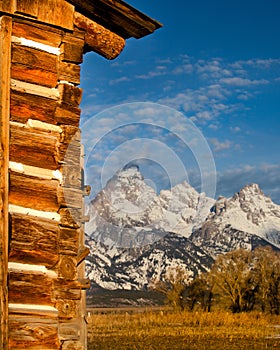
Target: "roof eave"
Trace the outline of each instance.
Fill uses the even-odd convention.
[[[89,18],[111,30],[125,39],[133,37],[138,39],[153,33],[156,30],[162,27],[161,23],[153,19],[121,0],[67,0],[75,5],[76,9]]]

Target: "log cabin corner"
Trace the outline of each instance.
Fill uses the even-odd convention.
[[[0,226],[0,287],[1,349],[46,349],[81,350],[87,348],[85,291],[90,286],[84,272],[84,260],[89,251],[84,245],[83,225],[86,220],[83,213],[83,198],[85,194],[83,180],[82,148],[79,129],[81,96],[80,81],[80,65],[86,52],[93,51],[110,60],[116,58],[122,51],[128,38],[140,38],[152,33],[161,27],[160,23],[152,19],[120,0],[0,0],[0,76],[0,116],[1,120],[0,137],[0,187],[1,191],[0,202],[1,207]]]

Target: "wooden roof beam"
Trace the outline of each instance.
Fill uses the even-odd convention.
[[[74,17],[74,24],[77,28],[85,30],[85,52],[93,51],[110,60],[115,58],[121,53],[125,46],[125,39],[114,33],[80,13],[75,12]]]
[[[121,0],[66,0],[76,6],[76,11],[80,12],[90,19],[96,22],[112,31],[125,39],[133,37],[138,39],[153,33],[156,30],[162,27],[162,24],[144,14],[128,4]]]

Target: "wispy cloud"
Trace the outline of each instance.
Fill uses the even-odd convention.
[[[122,76],[122,77],[112,80],[109,82],[109,85],[114,85],[124,82],[128,82],[132,80],[126,76]]]
[[[165,70],[161,69],[156,69],[158,70],[151,71],[146,74],[138,75],[135,76],[136,79],[142,79],[146,80],[157,77],[166,75],[166,74]]]
[[[217,195],[231,196],[238,191],[247,184],[258,183],[265,194],[269,195],[274,201],[280,204],[280,164],[261,164],[259,165],[246,165],[238,167],[221,172],[218,173]]]
[[[237,126],[233,127],[230,127],[230,130],[235,133],[237,133],[241,131],[241,128]]]
[[[280,59],[262,58],[255,58],[248,60],[227,61],[220,57],[206,59],[183,55],[176,57],[169,57],[151,60],[145,62],[129,61],[112,63],[116,69],[110,79],[106,81],[103,77],[94,82],[92,89],[87,89],[87,98],[82,107],[84,120],[107,108],[129,102],[152,101],[172,108],[182,113],[185,119],[193,121],[205,134],[218,162],[230,164],[230,160],[236,158],[235,152],[241,149],[240,156],[240,164],[244,153],[253,163],[254,155],[250,149],[249,145],[255,146],[253,136],[248,134],[248,130],[253,130],[251,119],[256,110],[256,105],[262,101],[255,102],[260,94],[267,96],[272,91],[271,86],[279,88],[280,74]],[[257,182],[275,198],[280,198],[280,166],[257,166],[253,165],[229,169],[220,173],[218,187],[220,194],[231,194],[239,189],[247,183]],[[132,137],[139,136],[139,131],[134,125],[110,136],[110,143],[101,145],[96,156],[96,162],[110,156],[113,167],[128,160],[124,157],[130,151],[131,144],[127,144],[117,150],[122,151],[122,157],[118,161],[119,153],[110,153],[114,146],[127,142]],[[175,127],[178,132],[185,133],[189,126],[180,119],[172,118],[167,115],[159,115],[152,109],[141,108],[133,117],[136,121],[139,118],[147,123],[152,123],[163,117],[169,128]],[[155,139],[176,151],[183,160],[181,143],[163,133],[157,135],[155,130],[151,129],[147,135],[151,140]],[[106,133],[111,123],[117,120],[122,121],[122,115],[115,114],[107,120],[107,125],[99,123],[98,130],[100,134]],[[147,148],[139,155],[143,156],[152,150]],[[164,158],[164,151],[158,156],[161,162]],[[102,165],[96,167],[95,173],[102,170]],[[93,132],[89,132],[88,139],[92,138]],[[95,121],[91,129],[97,128]]]
[[[137,61],[133,60],[128,60],[126,61],[121,61],[123,62],[117,61],[112,63],[112,67],[125,67],[135,65],[137,65]]]
[[[222,141],[220,141],[216,138],[211,138],[213,139],[209,139],[210,143],[214,146],[214,151],[217,152],[218,152],[229,149],[231,146],[232,148],[232,142],[228,140]]]
[[[229,78],[224,78],[220,80],[220,83],[233,86],[248,87],[248,86],[257,85],[269,84],[269,81],[265,79],[255,80],[246,79],[239,77],[233,77]]]

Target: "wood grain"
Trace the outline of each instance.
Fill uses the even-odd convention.
[[[38,19],[42,22],[55,25],[55,26],[70,30],[73,30],[73,17],[75,9],[73,5],[69,2],[64,0],[40,0],[38,11]]]
[[[82,215],[82,211],[81,209],[69,208],[62,208],[59,210],[60,218],[61,216],[60,224],[65,227],[74,228],[80,228],[81,226]]]
[[[81,233],[80,230],[66,227],[60,226],[59,235],[58,245],[59,253],[62,254],[74,256],[77,256],[79,247],[79,237]]]
[[[10,131],[10,160],[18,163],[24,162],[24,164],[42,168],[55,170],[58,168],[59,150],[59,143],[60,135],[58,134],[45,132],[37,130],[32,128],[24,127],[12,124]]]
[[[58,78],[57,67],[58,61],[57,56],[46,52],[41,51],[37,49],[22,46],[13,44],[12,53],[12,78],[15,79],[48,87],[55,88],[57,85]]]
[[[24,315],[10,315],[9,320],[9,349],[19,350],[20,349],[30,349],[51,350],[60,349],[60,343],[58,337],[58,326],[57,321],[50,318],[35,316],[32,317]]]
[[[78,85],[80,84],[80,66],[72,63],[66,62],[59,62],[58,75],[58,79],[60,80],[64,80],[70,83],[72,83]]]
[[[7,349],[7,335],[8,331],[7,327],[8,315],[7,275],[8,261],[8,232],[9,228],[8,213],[8,190],[9,182],[8,177],[9,155],[9,124],[10,102],[10,78],[11,56],[11,45],[12,19],[8,17],[4,16],[0,18],[0,84],[0,320],[1,324],[0,335],[0,349]]]
[[[52,296],[53,292],[53,279],[42,273],[13,272],[9,272],[9,303],[26,304],[33,304],[36,300],[36,305],[48,305],[53,306]]]
[[[57,212],[60,206],[59,206],[57,194],[59,183],[57,180],[49,180],[36,178],[36,177],[23,174],[12,171],[10,171],[10,195],[9,200],[11,204],[17,205],[37,210],[48,211],[53,212]]]
[[[51,99],[43,97],[37,96],[23,92],[15,91],[11,91],[11,121],[19,122],[25,124],[29,119],[33,119],[52,124],[56,124],[60,121],[56,119],[55,112],[57,106],[57,102]]]
[[[100,0],[95,2],[90,0],[70,0],[76,5],[78,10],[86,16],[107,28],[113,32],[116,33],[124,38],[129,38],[131,37],[140,38],[153,32],[162,26],[159,22],[152,19],[121,0]]]
[[[125,40],[123,38],[99,24],[91,20],[85,16],[77,12],[75,12],[74,22],[77,27],[85,30],[85,43],[87,47],[87,51],[93,51],[110,60],[115,58],[121,53],[124,48],[125,44]]]
[[[10,233],[9,256],[9,261],[38,265],[43,265],[47,267],[51,267],[57,264],[59,259],[59,227],[57,223],[53,221],[36,217],[17,214],[10,214]],[[64,242],[68,242],[66,238]]]
[[[36,18],[38,15],[38,4],[39,0],[16,0],[16,12]]]
[[[15,19],[13,22],[13,28],[12,32],[13,36],[18,37],[22,37],[26,39],[35,41],[43,44],[52,46],[58,48],[61,43],[63,35],[63,31],[46,25],[34,22],[28,22],[27,20]]]

